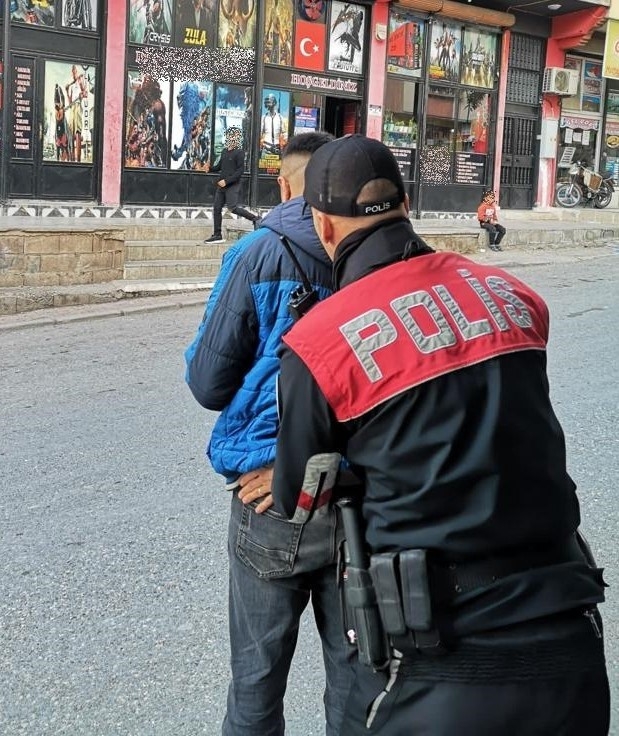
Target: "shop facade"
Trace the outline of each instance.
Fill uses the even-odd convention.
[[[222,147],[226,128],[241,127],[246,158],[242,199],[253,207],[270,207],[278,202],[277,180],[282,149],[290,135],[305,130],[326,130],[337,136],[352,132],[366,133],[388,144],[399,162],[414,213],[474,213],[484,188],[498,190],[502,207],[524,209],[553,203],[555,182],[564,174],[565,149],[580,144],[596,167],[619,173],[619,83],[600,77],[603,39],[591,38],[608,8],[589,4],[586,9],[556,17],[509,11],[509,3],[496,0],[492,9],[446,0],[358,0],[354,3],[317,0],[9,0],[1,4],[4,21],[1,30],[4,99],[0,200],[72,201],[126,207],[210,207],[216,179],[211,169]],[[569,96],[542,93],[542,78],[546,67],[568,67],[579,74],[579,91]]]
[[[127,205],[210,206],[216,177],[209,171],[222,149],[225,131],[232,126],[242,128],[247,170],[243,178],[244,200],[255,206],[271,206],[279,201],[277,183],[282,149],[291,133],[322,129],[337,135],[363,131],[371,2],[354,3],[294,0],[107,0],[103,33],[98,15],[103,11],[96,0],[46,0],[39,15],[28,12],[29,0],[10,0],[8,26],[9,72],[6,76],[11,109],[3,152],[7,174],[6,199],[75,200]],[[73,21],[75,3],[81,3],[81,22]],[[68,132],[64,133],[59,118],[63,108]]]

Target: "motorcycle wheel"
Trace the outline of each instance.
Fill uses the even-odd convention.
[[[563,183],[558,186],[555,193],[556,200],[559,205],[563,207],[570,208],[577,206],[582,201],[583,197],[582,191],[578,185],[574,183]]]
[[[594,206],[597,208],[603,208],[607,207],[610,203],[612,198],[612,191],[608,185],[603,182],[600,186],[598,193],[594,196]]]

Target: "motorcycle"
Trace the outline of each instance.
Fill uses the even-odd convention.
[[[569,170],[570,180],[557,183],[555,195],[557,204],[563,207],[570,208],[577,206],[582,202],[591,203],[597,208],[605,208],[610,204],[614,190],[612,174],[608,173],[603,175],[586,166],[584,162],[577,161],[572,163]]]

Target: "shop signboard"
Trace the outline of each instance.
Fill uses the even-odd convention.
[[[455,183],[468,184],[480,185],[485,182],[486,155],[466,152],[457,152],[455,155]]]
[[[14,60],[13,72],[14,84],[12,118],[12,125],[13,141],[11,153],[13,158],[31,160],[33,156],[33,110],[34,88],[34,59],[16,58]]]

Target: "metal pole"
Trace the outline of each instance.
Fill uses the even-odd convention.
[[[8,169],[10,154],[9,142],[10,138],[9,131],[9,125],[10,117],[9,113],[10,91],[10,83],[12,76],[9,72],[11,23],[10,16],[10,0],[4,0],[3,29],[3,52],[2,56],[3,70],[2,103],[2,144],[0,154],[0,204],[6,204],[8,193]]]

